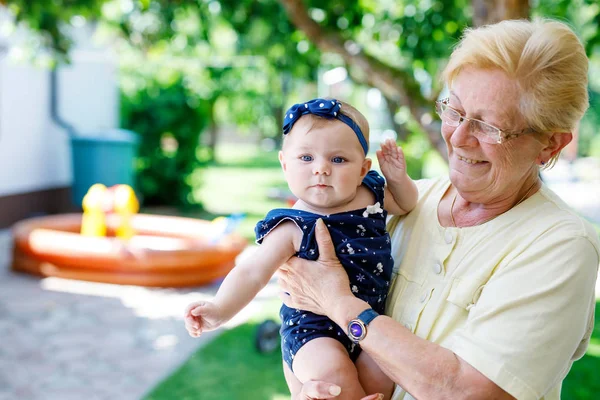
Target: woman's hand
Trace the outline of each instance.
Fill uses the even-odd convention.
[[[341,393],[341,389],[339,386],[320,381],[307,381],[302,387],[302,389],[298,396],[296,396],[294,400],[307,400],[330,399],[334,399]],[[384,396],[380,393],[376,393],[362,398],[361,400],[382,400]]]
[[[336,255],[330,235],[323,221],[319,219],[316,224],[315,233],[320,256],[317,261],[310,261],[296,257],[292,257],[279,269],[279,284],[283,292],[280,296],[282,300],[288,307],[310,311],[316,314],[330,316],[336,303],[344,296],[353,296],[350,290],[348,277]]]

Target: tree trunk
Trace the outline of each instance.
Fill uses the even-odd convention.
[[[528,0],[472,0],[473,14],[473,22],[474,26],[479,26],[496,23],[503,20],[514,19],[527,19],[529,16],[529,4]]]

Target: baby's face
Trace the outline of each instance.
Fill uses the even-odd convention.
[[[293,194],[317,212],[334,212],[336,208],[344,206],[354,199],[356,192],[369,168],[370,164],[365,158],[364,152],[353,130],[341,121],[336,120],[320,122],[314,126],[301,119],[295,124],[285,140],[280,159],[288,185]]]

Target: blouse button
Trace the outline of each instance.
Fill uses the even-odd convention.
[[[440,274],[442,270],[442,268],[440,264],[439,263],[435,263],[433,266],[433,272],[436,274]]]
[[[447,244],[451,244],[453,240],[453,236],[451,232],[450,231],[446,231],[444,236],[445,241]]]
[[[405,323],[404,326],[406,328],[411,331],[412,331],[412,327],[409,323]]]
[[[424,303],[426,300],[428,296],[428,292],[424,292],[421,296],[419,300],[422,303]]]

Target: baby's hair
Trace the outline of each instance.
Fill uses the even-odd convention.
[[[338,99],[337,101],[342,104],[341,105],[340,113],[352,119],[358,126],[362,132],[367,144],[369,143],[369,125],[365,116],[353,106],[345,102]],[[333,120],[322,117],[312,114],[306,114],[299,119],[294,126],[301,125],[306,127],[305,133],[309,133],[312,129],[324,126],[327,124],[332,122]],[[289,135],[284,135],[283,142],[284,144]],[[325,98],[325,100],[334,100],[330,98]],[[293,127],[292,129],[291,134],[293,131]]]

